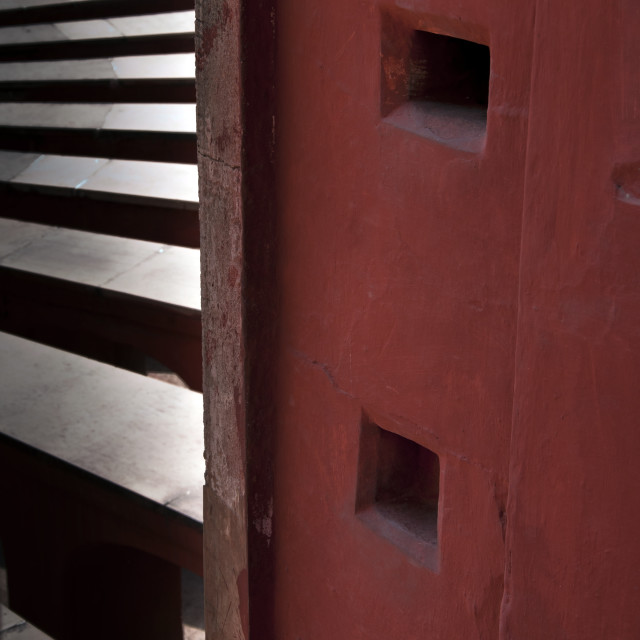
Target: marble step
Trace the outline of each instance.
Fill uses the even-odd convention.
[[[192,314],[200,310],[199,268],[199,250],[80,231],[0,218],[0,265],[36,274],[70,281],[90,287],[161,303],[166,306],[179,308],[181,313]]]
[[[197,166],[189,164],[119,160],[100,158],[34,154],[0,150],[0,195],[3,200],[2,217],[41,223],[195,248],[199,247],[198,190]]]
[[[202,397],[199,393],[106,365],[4,333],[0,333],[0,373],[3,383],[0,387],[0,433],[147,500],[157,507],[169,510],[198,525],[202,523],[202,485],[204,470],[202,412]]]
[[[170,103],[175,102],[195,102],[195,53],[179,53],[138,56],[127,56],[73,60],[10,62],[0,63],[0,100],[5,101],[23,101],[106,102],[117,101]]]
[[[44,60],[141,55],[157,53],[194,52],[194,33],[195,11],[184,11],[171,13],[103,19],[16,26],[0,28],[0,60]]]
[[[119,17],[112,17],[101,19],[66,22],[55,22],[44,24],[24,25],[0,28],[0,47],[10,45],[48,43],[71,41],[82,41],[94,39],[109,39],[116,40],[121,38],[190,33],[194,33],[195,11],[183,11],[169,13]]]
[[[55,195],[64,195],[149,205],[179,209],[198,210],[198,179],[197,166],[188,164],[118,160],[103,158],[24,153],[0,150],[0,185],[23,191],[38,191]]]
[[[199,250],[85,232],[0,218],[0,329],[45,342],[93,357],[111,345],[122,345],[123,349],[154,358],[176,373],[193,389],[201,390],[200,259]]]
[[[192,10],[194,6],[193,0],[2,0],[0,7],[0,26],[5,26],[94,19]]]
[[[197,163],[196,141],[195,104],[128,104],[0,103],[0,139],[5,150],[34,151],[44,153],[62,153],[72,155],[93,155],[112,158],[188,163]]]
[[[7,334],[0,334],[0,483],[3,514],[0,525],[12,607],[54,638],[180,637],[180,567],[202,576],[203,477],[205,468],[203,456],[202,395],[197,393]],[[0,635],[13,628],[20,639],[45,640],[0,610]]]

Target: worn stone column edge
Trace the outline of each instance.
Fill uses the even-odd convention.
[[[274,132],[275,126],[274,93],[275,4],[270,0],[196,0],[196,64],[201,243],[205,449],[206,459],[204,533],[205,619],[208,639],[273,638],[271,588],[273,539],[272,512],[272,457],[274,372],[270,370],[275,339],[277,309],[274,265],[275,241]]]

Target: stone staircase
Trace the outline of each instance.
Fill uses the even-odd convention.
[[[149,15],[131,15],[137,7],[158,9],[154,3],[87,0],[48,5],[39,0],[4,3],[0,16],[0,271],[0,329],[143,373],[150,358],[178,374],[191,389],[201,390],[197,176],[193,37],[194,15],[181,0],[157,5],[172,12]],[[118,323],[104,319],[111,311],[119,317]],[[42,306],[48,322],[43,323],[37,307]]]
[[[7,356],[0,364],[0,376],[12,384],[0,384],[0,457],[18,449],[48,483],[39,455],[54,459],[71,479],[76,471],[90,488],[95,477],[101,502],[118,504],[108,509],[129,513],[127,524],[139,548],[148,542],[151,554],[161,547],[165,558],[200,574],[202,522],[201,482],[202,456],[190,457],[203,449],[201,417],[194,407],[202,403],[198,204],[195,120],[194,12],[191,0],[3,0],[0,11],[0,352]],[[18,605],[11,607],[55,637],[79,638],[84,632],[68,628],[69,611],[41,610],[37,599],[25,592],[32,577],[21,575],[19,558],[29,558],[30,549],[20,547],[20,529],[5,518],[0,530],[6,558],[10,600],[15,593]],[[176,540],[196,540],[187,564],[180,564],[185,551],[172,555],[170,545],[150,542],[130,521],[137,517],[158,529],[164,517]],[[163,464],[163,493],[142,493],[126,479],[143,477],[151,454]],[[41,526],[31,518],[39,496],[11,490],[12,510],[29,501],[31,528]],[[76,525],[68,537],[57,521],[57,536],[94,544],[91,534]],[[158,439],[158,420],[172,423],[184,437]],[[130,428],[136,429],[135,445],[110,446]],[[104,637],[134,637],[119,626],[105,626]],[[89,402],[82,386],[90,369],[93,399]],[[73,500],[65,493],[66,512],[78,519]],[[119,529],[101,511],[102,530]],[[110,469],[122,468],[124,451],[128,473],[110,475]],[[167,379],[184,387],[177,396],[172,385],[151,378]],[[59,438],[73,438],[74,447],[56,446]],[[143,625],[131,625],[137,639],[144,637]],[[99,425],[90,407],[99,405]],[[31,531],[23,539],[38,544]],[[7,492],[6,481],[0,489],[0,501]],[[120,545],[125,533],[113,533]],[[123,495],[134,502],[123,508]],[[81,462],[71,452],[84,451]],[[103,436],[96,446],[96,428]],[[85,637],[103,637],[91,630]],[[82,495],[95,490],[83,486]]]

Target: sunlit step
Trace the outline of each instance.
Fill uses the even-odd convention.
[[[193,0],[1,0],[0,5],[0,22],[1,26],[96,19],[149,14],[154,14],[193,10],[194,5]]]
[[[137,16],[114,17],[105,19],[83,20],[64,22],[55,22],[46,24],[24,25],[0,28],[0,46],[28,43],[71,41],[81,40],[149,36],[182,33],[194,33],[195,11],[178,12]]]
[[[70,281],[115,292],[153,300],[179,307],[195,310],[200,310],[199,250],[110,236],[7,219],[0,219],[0,266]]]
[[[9,127],[48,127],[84,129],[131,130],[162,132],[196,133],[196,112],[194,104],[135,104],[49,103],[0,103],[0,126]]]
[[[172,79],[193,79],[195,75],[195,55],[190,52],[180,54],[166,54],[142,56],[129,56],[80,60],[13,62],[0,64],[0,83],[9,82],[44,82],[94,80]]]
[[[171,163],[116,160],[98,158],[52,155],[40,155],[27,153],[0,151],[0,183],[28,188],[53,190],[57,193],[78,192],[82,194],[128,202],[153,202],[160,205],[182,208],[197,208],[198,198],[198,174],[196,165]]]
[[[195,164],[197,160],[195,104],[123,104],[27,103],[0,103],[0,140],[5,150],[137,160],[147,160]]]

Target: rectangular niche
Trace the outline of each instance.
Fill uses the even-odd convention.
[[[376,533],[393,543],[414,560],[434,570],[438,571],[438,510],[440,479],[439,457],[436,453],[413,441],[381,427],[365,416],[361,431],[356,509],[359,518]]]
[[[381,87],[381,112],[387,122],[443,144],[466,151],[477,152],[482,149],[486,132],[487,113],[489,101],[490,51],[488,46],[468,40],[414,28],[404,23],[400,23],[387,16],[383,17]]]

